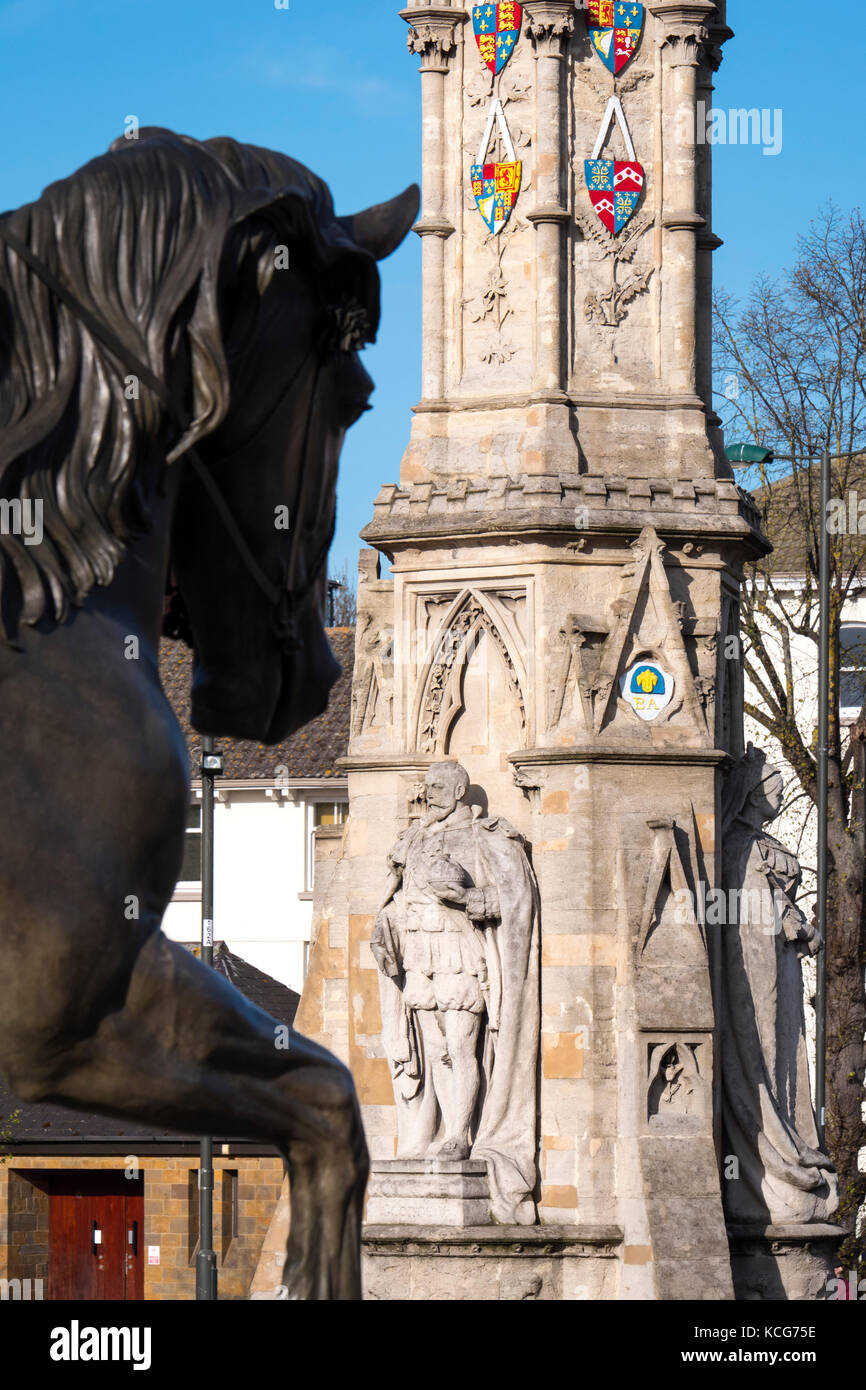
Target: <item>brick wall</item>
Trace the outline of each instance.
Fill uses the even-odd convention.
[[[145,1301],[195,1299],[195,1244],[197,1233],[196,1179],[198,1157],[172,1157],[144,1157],[137,1161],[144,1180],[145,1234]],[[283,1172],[281,1159],[221,1156],[215,1158],[214,1237],[221,1300],[246,1299],[268,1227],[280,1192]],[[68,1157],[13,1157],[0,1170],[0,1279],[48,1278],[49,1257],[48,1197],[35,1172],[31,1180],[27,1170],[77,1169],[123,1171],[129,1166],[126,1158]],[[160,1264],[147,1264],[147,1247],[159,1246]],[[232,1187],[237,1193],[237,1218],[233,1220]]]
[[[3,1238],[1,1226],[6,1225],[8,1244],[8,1279],[47,1279],[49,1259],[49,1200],[47,1190],[36,1182],[30,1181],[26,1174],[13,1170],[8,1173],[8,1203],[4,1203],[4,1212],[0,1222],[0,1242]]]

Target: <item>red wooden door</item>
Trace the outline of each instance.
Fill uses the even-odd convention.
[[[54,1300],[143,1300],[143,1179],[127,1180],[121,1172],[88,1170],[79,1172],[69,1171],[52,1175],[50,1198],[50,1236],[49,1297]]]

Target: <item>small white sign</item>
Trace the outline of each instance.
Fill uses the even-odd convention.
[[[653,660],[645,660],[635,664],[621,677],[620,682],[622,696],[631,706],[639,717],[647,722],[657,718],[672,700],[674,692],[674,677]]]
[[[148,1265],[160,1265],[160,1247],[156,1246],[148,1246]]]

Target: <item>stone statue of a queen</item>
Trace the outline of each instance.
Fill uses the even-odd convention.
[[[536,1076],[539,1026],[538,888],[521,835],[503,818],[483,817],[479,807],[466,804],[470,776],[458,762],[439,762],[426,773],[426,814],[402,833],[389,854],[389,879],[370,945],[379,967],[384,1042],[392,1073],[398,1116],[398,1158],[486,1159],[490,1179],[492,1215],[502,1223],[532,1224],[535,1220]]]

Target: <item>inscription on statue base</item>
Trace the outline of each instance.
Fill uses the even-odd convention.
[[[486,1162],[476,1160],[441,1160],[434,1157],[425,1159],[400,1159],[373,1161],[368,1187],[367,1222],[374,1225],[404,1225],[462,1227],[488,1224],[491,1220],[489,1188]]]

